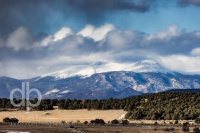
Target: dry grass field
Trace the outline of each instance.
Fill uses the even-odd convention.
[[[48,124],[46,126],[42,125],[37,126],[29,125],[16,125],[2,124],[0,123],[0,133],[6,133],[9,131],[18,131],[34,133],[79,133],[134,133],[165,133],[170,132],[179,133],[183,133],[181,124],[176,125],[170,124],[169,125],[170,122],[174,123],[174,121],[170,120],[166,121],[160,120],[162,121],[156,121],[160,124],[158,125],[154,125],[155,121],[149,120],[138,120],[130,121],[131,124],[127,125],[129,126],[115,125],[110,125],[108,124],[104,125],[100,125],[86,124],[88,125],[81,124],[77,124],[77,122],[83,123],[85,121],[89,121],[97,118],[104,119],[106,123],[107,122],[113,120],[113,119],[117,119],[121,116],[126,113],[126,111],[120,110],[89,110],[91,111],[85,110],[54,110],[50,111],[33,111],[29,112],[21,111],[1,111],[0,114],[0,121],[1,123],[3,119],[4,118],[8,117],[13,118],[18,118],[20,122],[28,123],[61,123],[61,121],[63,121],[68,122],[66,123],[72,122],[75,128],[71,129],[69,128],[69,124],[56,126],[54,125],[48,126]],[[196,126],[192,124],[195,121],[189,121],[187,122],[191,123],[190,131]],[[174,130],[172,131],[165,131],[163,130],[167,128],[174,128]],[[179,123],[182,123],[186,121],[184,121],[179,121]]]
[[[108,121],[110,121],[114,119],[117,119],[122,115],[126,113],[126,111],[120,110],[89,110],[91,111],[85,110],[52,110],[50,111],[33,111],[29,112],[21,111],[10,111],[0,112],[0,121],[1,123],[3,119],[7,117],[20,119],[19,120],[19,122],[59,122],[63,121],[70,122],[74,122],[74,123],[78,121],[82,122],[87,121],[98,118],[103,119],[107,122]]]

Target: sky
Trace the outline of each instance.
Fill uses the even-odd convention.
[[[30,1],[24,0],[0,0],[0,76],[6,76],[21,79],[30,78],[51,72],[77,65],[87,65],[101,60],[105,60],[122,63],[131,63],[139,60],[148,59],[155,60],[167,68],[176,71],[191,73],[200,74],[200,9],[200,0],[109,0],[61,0],[57,1],[53,0],[34,0]]]

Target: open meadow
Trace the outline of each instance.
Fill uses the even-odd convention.
[[[186,122],[186,121],[179,121],[179,124],[174,125],[169,123],[175,123],[171,120],[166,121],[162,120],[158,121],[148,120],[136,120],[132,121],[126,126],[119,124],[115,125],[109,124],[102,125],[90,124],[83,124],[84,121],[88,121],[93,120],[97,118],[102,119],[106,122],[111,121],[114,119],[121,119],[126,113],[126,111],[120,110],[87,110],[61,110],[39,111],[32,111],[28,112],[22,111],[0,111],[0,133],[9,133],[13,131],[14,133],[18,131],[20,132],[33,133],[90,133],[164,133],[166,132],[183,133],[181,123]],[[2,120],[7,117],[19,119],[20,124],[14,125],[6,123],[2,123]],[[195,121],[188,121],[191,124],[190,129],[191,132],[194,127],[194,124],[192,124]],[[156,121],[159,125],[153,125]],[[73,128],[69,127],[73,124]],[[58,122],[58,125],[54,124]],[[65,121],[65,123],[61,122]]]
[[[28,112],[22,111],[6,111],[0,112],[0,122],[2,122],[4,118],[8,117],[11,118],[16,118],[20,121],[18,122],[62,122],[60,121],[71,122],[76,123],[77,121],[80,122],[89,121],[97,118],[102,119],[106,122],[111,120],[120,118],[121,116],[122,115],[126,113],[126,111],[120,110],[88,110],[85,109],[81,110],[57,110],[39,111],[32,111]]]

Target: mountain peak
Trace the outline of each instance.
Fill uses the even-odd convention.
[[[169,70],[164,67],[155,61],[153,60],[144,60],[137,62],[133,64],[132,69],[132,71],[137,72],[156,72],[167,73],[171,73],[173,72]]]
[[[62,78],[66,78],[75,76],[79,76],[88,77],[96,73],[102,73],[114,71],[130,71],[138,73],[145,72],[154,72],[167,73],[171,73],[173,72],[165,68],[155,61],[153,60],[144,60],[130,64],[131,63],[124,63],[110,62],[105,60],[101,60],[99,61],[94,63],[90,65],[75,66],[71,68],[69,68],[59,71],[50,74],[47,76],[52,76],[58,78],[58,79]]]

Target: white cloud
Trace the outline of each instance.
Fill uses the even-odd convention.
[[[70,65],[94,63],[99,60],[112,60],[116,62],[132,62],[136,59],[143,59],[148,58],[158,60],[159,58],[167,68],[178,71],[195,71],[199,73],[198,68],[200,68],[200,58],[200,49],[199,45],[200,39],[199,32],[194,32],[178,31],[177,25],[170,26],[166,31],[161,31],[153,35],[151,35],[131,30],[121,30],[116,28],[111,24],[106,24],[100,27],[95,27],[91,25],[87,25],[84,29],[79,32],[74,34],[70,28],[64,27],[54,34],[52,35],[47,35],[38,37],[33,35],[32,32],[22,27],[19,28],[10,34],[10,36],[5,40],[0,41],[0,56],[1,62],[0,71],[1,75],[4,75],[17,78],[29,78],[43,74],[66,68]],[[24,73],[20,74],[19,67]],[[7,56],[10,60],[5,60]]]
[[[157,39],[168,39],[174,36],[176,36],[180,35],[180,32],[178,30],[178,25],[171,25],[171,27],[170,25],[166,31],[160,31],[155,34],[156,35],[151,35],[147,37],[148,40]]]
[[[79,32],[78,31],[77,35],[81,35],[85,37],[91,37],[91,36],[93,33],[95,29],[95,27],[94,26],[89,24],[90,25],[86,25],[86,27]]]
[[[8,76],[13,78],[22,79],[31,78],[45,74],[68,68],[68,67],[72,67],[74,65],[79,65],[90,64],[100,60],[106,59],[109,60],[111,59],[108,53],[102,52],[104,53],[95,53],[87,55],[77,56],[76,55],[70,56],[66,56],[62,55],[53,57],[48,57],[46,58],[42,57],[39,59],[33,59],[29,60],[25,59],[7,60],[2,63],[0,61],[0,70],[1,76]]]
[[[128,41],[124,38],[123,37],[121,31],[117,30],[113,31],[112,33],[108,34],[108,36],[106,38],[107,43],[113,47],[118,48],[124,47],[126,45],[126,41]]]
[[[53,43],[57,42],[55,41],[60,41],[67,37],[68,36],[75,34],[74,33],[71,28],[67,27],[63,27],[53,35],[49,35],[42,39],[40,42],[41,43],[40,46],[48,46],[48,44]]]
[[[48,36],[44,38],[41,42],[41,46],[46,46],[50,43],[52,42],[53,38],[53,36],[52,35],[48,35]]]
[[[11,48],[12,48],[17,51],[21,49],[25,49],[27,50],[31,48],[32,46],[33,48],[33,40],[34,36],[33,35],[30,31],[23,27],[19,27],[19,28],[14,31],[14,32],[10,34],[7,40],[7,46]]]
[[[125,48],[131,46],[129,45],[134,46],[135,43],[136,45],[141,38],[143,36],[139,33],[133,31],[127,30],[121,31],[123,30],[114,30],[110,32],[109,32],[106,37],[105,39],[106,43],[112,47],[113,48],[117,48],[115,49],[121,48]]]
[[[199,48],[195,48],[191,51],[191,55],[196,56],[200,56],[200,48],[198,47]]]
[[[100,27],[96,28],[92,25],[86,25],[86,27],[79,32],[78,31],[77,35],[81,35],[85,37],[91,38],[95,41],[99,41],[105,38],[106,34],[110,31],[114,30],[115,28],[115,26],[111,24],[106,24]]]
[[[54,38],[53,41],[57,41],[61,40],[70,35],[73,35],[73,32],[71,28],[67,27],[62,27],[58,32],[54,34]]]
[[[200,57],[193,57],[182,55],[172,55],[168,56],[160,56],[160,58],[163,63],[166,67],[171,69],[172,70],[178,71],[181,72],[189,72],[187,73],[193,72],[200,73]]]

